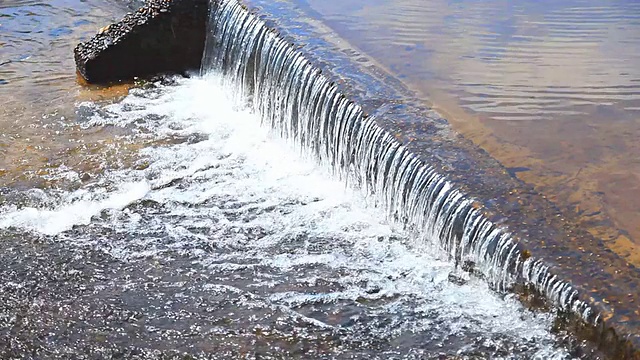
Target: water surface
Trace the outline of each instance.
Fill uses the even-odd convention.
[[[73,47],[81,40],[87,39],[106,23],[116,20],[140,3],[135,1],[103,0],[74,1],[66,0],[40,1],[34,0],[3,0],[0,4],[0,105],[0,189],[9,184],[26,186],[36,184],[45,185],[48,174],[57,172],[58,168],[74,164],[84,166],[87,173],[101,171],[96,158],[113,154],[113,148],[109,149],[117,134],[101,131],[80,131],[72,122],[79,116],[75,110],[75,102],[87,99],[109,99],[126,94],[126,87],[117,87],[98,92],[82,86],[78,80],[73,59]]]
[[[200,355],[214,354],[277,357],[283,353],[289,356],[370,357],[498,356],[510,358],[569,358],[574,342],[564,334],[552,334],[552,314],[527,311],[514,298],[493,293],[482,279],[462,274],[464,284],[449,281],[454,265],[427,244],[415,243],[409,234],[385,221],[384,214],[312,161],[260,125],[257,116],[233,107],[215,78],[178,80],[176,84],[135,91],[121,102],[104,107],[85,102],[80,107],[93,114],[83,127],[121,127],[134,130],[126,141],[173,139],[173,143],[145,147],[138,152],[140,166],[109,170],[95,180],[69,192],[56,189],[18,191],[21,202],[6,202],[0,209],[0,233],[9,245],[2,257],[10,266],[4,271],[0,320],[14,330],[4,338],[41,354],[49,345],[57,354],[78,354],[80,343],[90,352],[109,354],[120,352],[148,355],[154,352]],[[42,273],[48,264],[52,272],[42,278],[68,278],[61,288],[33,292],[39,284],[32,276]],[[21,310],[20,304],[31,297],[38,311]],[[58,177],[71,178],[78,175],[71,169]],[[28,239],[24,247],[14,241],[18,236]],[[43,327],[29,327],[30,322],[43,322]],[[39,340],[44,332],[49,340]]]

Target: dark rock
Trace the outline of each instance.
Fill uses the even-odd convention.
[[[448,276],[448,281],[454,284],[459,285],[465,285],[468,281],[469,279],[462,274],[454,273],[456,272],[450,272]]]
[[[74,51],[77,68],[84,79],[91,83],[103,83],[149,76],[161,73],[180,73],[185,71],[199,69],[204,48],[208,15],[208,0],[149,0],[146,5],[134,13],[127,14],[120,22],[102,28],[92,39],[77,46]]]
[[[474,261],[469,260],[465,260],[462,266],[462,270],[469,273],[473,273],[476,265]]]

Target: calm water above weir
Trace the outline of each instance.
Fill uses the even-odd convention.
[[[234,104],[232,91],[214,72],[203,78],[171,79],[146,84],[125,97],[127,86],[103,89],[78,85],[71,56],[73,45],[132,8],[129,2],[94,0],[79,2],[61,1],[4,1],[0,9],[0,187],[0,357],[73,358],[83,354],[91,358],[149,358],[188,354],[205,357],[280,357],[284,354],[310,357],[507,358],[565,359],[597,356],[575,346],[577,340],[554,329],[551,314],[526,310],[514,298],[490,291],[485,281],[454,269],[453,263],[437,249],[417,241],[414,235],[384,220],[386,215],[358,190],[351,189],[299,149],[262,126],[258,115]]]
[[[596,236],[605,240],[612,249],[636,265],[640,264],[640,146],[637,140],[640,136],[640,2],[583,0],[539,1],[357,0],[336,1],[314,0],[288,0],[309,9],[308,13],[324,22],[350,44],[364,52],[419,93],[451,122],[457,130],[493,155],[521,179],[532,184],[560,207],[578,215],[580,222]]]

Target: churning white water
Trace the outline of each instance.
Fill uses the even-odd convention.
[[[436,249],[417,243],[410,234],[385,221],[385,212],[372,205],[362,193],[331,177],[331,170],[321,166],[261,124],[258,116],[240,107],[227,97],[218,77],[211,75],[203,78],[180,79],[172,86],[157,84],[152,89],[135,90],[121,102],[103,108],[90,103],[79,105],[95,114],[84,126],[119,126],[130,130],[130,140],[151,144],[141,150],[139,163],[117,170],[113,170],[72,192],[30,192],[34,206],[4,205],[0,210],[0,229],[44,234],[45,238],[70,248],[88,246],[125,264],[145,261],[170,262],[174,272],[189,274],[196,269],[204,278],[201,291],[223,302],[232,299],[233,306],[217,308],[205,300],[194,308],[212,318],[224,315],[228,320],[206,330],[210,340],[232,347],[249,346],[248,354],[279,357],[299,353],[315,356],[474,356],[500,358],[570,358],[551,331],[552,316],[524,310],[516,300],[493,293],[483,280],[455,271],[452,263]],[[249,329],[264,342],[264,346],[246,345],[242,334]],[[149,316],[156,310],[142,299],[141,311]],[[448,280],[452,271],[466,282]],[[178,281],[174,285],[178,293],[187,292]]]

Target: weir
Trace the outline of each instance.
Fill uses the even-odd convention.
[[[368,116],[359,105],[347,98],[333,82],[299,52],[296,48],[235,0],[213,2],[201,72],[217,71],[222,73],[228,84],[241,98],[248,99],[248,105],[281,136],[312,152],[318,160],[334,169],[339,176],[362,187],[386,208],[391,219],[404,223],[413,230],[423,243],[437,246],[458,262],[471,261],[479,265],[488,282],[499,291],[505,291],[519,281],[532,285],[540,293],[563,309],[572,311],[590,323],[598,323],[598,317],[578,296],[578,292],[569,285],[550,273],[549,268],[533,257],[528,257],[522,247],[512,240],[512,233],[488,219],[474,201],[458,189],[442,174],[394,138],[378,121],[385,121]]]
[[[256,113],[282,137],[293,140],[304,149],[309,149],[318,160],[334,169],[339,176],[362,187],[384,206],[392,219],[405,223],[419,235],[424,243],[437,245],[458,261],[470,260],[480,265],[488,281],[498,290],[506,290],[519,277],[527,279],[540,291],[562,307],[581,314],[586,320],[593,321],[589,308],[577,298],[577,291],[553,278],[534,258],[524,259],[521,251],[511,239],[511,234],[484,217],[471,200],[457,189],[443,176],[397,141],[359,106],[349,99],[292,45],[288,43],[239,3],[234,1],[214,2],[202,68],[202,72],[221,71],[228,83],[241,98],[245,98]]]
[[[559,224],[540,224],[555,213],[549,204],[539,204],[530,190],[520,191],[523,185],[494,170],[501,167],[451,133],[445,123],[431,112],[408,100],[404,90],[375,68],[370,72],[354,70],[353,61],[334,52],[335,60],[324,57],[320,60],[313,59],[314,51],[326,55],[332,45],[315,43],[301,48],[295,45],[305,43],[300,31],[283,34],[286,27],[274,20],[256,15],[237,0],[213,0],[211,7],[201,71],[222,73],[228,86],[276,132],[333,169],[338,176],[362,188],[387,210],[389,217],[411,229],[421,244],[441,249],[457,263],[472,262],[496,291],[514,291],[541,296],[554,305],[564,314],[572,315],[572,323],[616,357],[638,357],[633,349],[638,343],[638,335],[625,336],[604,324],[616,314],[605,304],[617,301],[616,297],[629,297],[628,289],[615,289],[598,281],[596,274],[577,286],[565,279],[577,280],[585,277],[577,274],[575,264],[581,264],[582,270],[604,269],[613,259],[596,258],[586,250],[581,254],[561,244],[563,234],[556,232]],[[543,210],[540,218],[528,222],[527,206]],[[338,74],[334,64],[354,71],[347,74]],[[628,279],[637,278],[637,270],[626,267]],[[345,79],[340,75],[355,76],[356,82]],[[574,236],[589,237],[576,230]],[[490,200],[477,200],[475,194]],[[553,255],[555,264],[548,262]],[[510,195],[519,200],[510,201]]]

